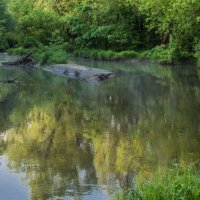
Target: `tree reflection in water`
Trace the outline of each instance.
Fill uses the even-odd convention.
[[[1,110],[0,117],[1,121],[0,126],[1,133],[0,152],[7,155],[9,167],[25,174],[30,190],[31,199],[47,199],[55,197],[73,196],[78,199],[94,190],[99,186],[105,187],[109,195],[113,195],[118,187],[127,188],[134,185],[136,177],[152,176],[154,171],[158,168],[164,169],[175,160],[182,165],[186,164],[199,158],[200,116],[199,110],[200,100],[200,87],[198,74],[195,68],[186,69],[168,68],[157,66],[143,66],[127,67],[125,71],[119,63],[115,69],[119,76],[100,85],[94,85],[52,76],[43,72],[36,71],[29,77],[22,72],[20,73],[16,70],[12,71],[12,76],[18,77],[23,83],[16,86],[1,85],[0,106]],[[0,68],[3,73],[11,74],[8,69]]]

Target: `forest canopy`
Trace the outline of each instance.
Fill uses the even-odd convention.
[[[128,51],[138,52],[138,55],[165,63],[171,63],[182,60],[200,60],[200,0],[113,0],[109,1],[103,0],[0,0],[0,50],[4,51],[10,48],[35,48],[39,49],[44,46],[58,46],[63,50],[71,52],[83,49],[102,50],[117,52]]]

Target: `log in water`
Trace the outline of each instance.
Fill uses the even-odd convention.
[[[16,61],[6,62],[2,62],[3,65],[7,65],[18,66],[28,66],[26,65],[30,66],[33,66],[37,63],[32,59],[31,54],[32,53],[30,53],[26,55],[15,60]]]

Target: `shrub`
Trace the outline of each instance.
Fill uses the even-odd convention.
[[[154,48],[143,53],[143,57],[144,57],[148,59],[149,59],[154,62],[158,62],[162,64],[168,63],[169,64],[173,63],[175,59],[174,60],[175,56],[174,58],[175,49],[171,47],[171,48],[167,46],[163,45],[159,46],[157,46]]]
[[[197,60],[197,63],[200,67],[200,42],[197,42],[197,43],[195,47],[195,56]]]

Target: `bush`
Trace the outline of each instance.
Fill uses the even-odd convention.
[[[175,49],[173,48],[171,48],[167,46],[163,45],[159,46],[157,46],[154,48],[145,52],[144,51],[142,55],[144,59],[145,58],[149,59],[154,62],[157,62],[163,64],[170,64],[174,62],[175,60],[175,55],[174,57]]]
[[[197,63],[200,67],[200,42],[197,42],[197,43],[195,47],[195,56],[197,60]]]

